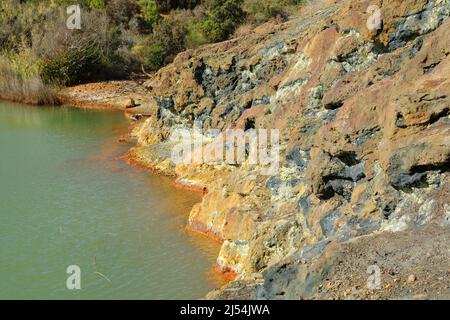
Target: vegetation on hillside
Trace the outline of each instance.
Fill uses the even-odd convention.
[[[238,28],[242,26],[249,28],[272,19],[286,19],[288,15],[295,7],[301,4],[304,0],[78,0],[81,10],[81,29],[70,30],[66,24],[68,18],[67,7],[75,3],[71,0],[1,0],[0,8],[0,96],[26,96],[28,91],[36,102],[49,101],[46,93],[43,98],[37,93],[45,86],[49,88],[76,84],[89,81],[126,78],[135,73],[140,73],[142,65],[147,71],[154,71],[171,62],[176,54],[184,50],[205,44],[225,40],[233,36]]]

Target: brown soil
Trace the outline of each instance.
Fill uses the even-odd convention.
[[[450,278],[449,265],[449,254],[450,241],[448,234],[448,229],[434,224],[430,224],[424,227],[395,233],[386,232],[370,236],[355,239],[343,245],[342,249],[333,269],[322,283],[319,293],[315,298],[322,299],[449,299]],[[380,289],[367,289],[367,281],[370,274],[366,274],[368,267],[374,265],[379,266],[381,273],[381,280]]]
[[[149,106],[150,102],[148,93],[143,86],[133,81],[110,81],[106,82],[92,83],[65,88],[59,92],[59,100],[64,104],[82,108],[91,109],[112,110],[110,111],[125,110],[131,113],[140,113],[145,115],[149,113]],[[126,109],[125,106],[129,98],[134,99],[139,106],[131,109]]]

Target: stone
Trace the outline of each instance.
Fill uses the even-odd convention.
[[[145,117],[141,114],[134,114],[136,115],[132,115],[131,119],[134,121],[138,121],[143,119]]]
[[[126,109],[133,108],[137,106],[136,103],[133,98],[129,98],[125,103],[124,106]]]

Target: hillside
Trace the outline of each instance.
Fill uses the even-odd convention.
[[[189,227],[224,242],[217,262],[222,270],[234,272],[238,277],[226,287],[211,293],[208,298],[322,299],[349,298],[448,298],[448,259],[450,208],[448,201],[450,197],[450,72],[449,1],[371,1],[381,12],[380,28],[372,28],[374,11],[368,12],[369,1],[314,1],[286,22],[265,24],[241,36],[228,41],[200,47],[180,53],[173,63],[159,70],[143,86],[148,93],[134,97],[149,117],[132,131],[138,145],[129,154],[130,159],[160,172],[176,176],[180,183],[207,189],[208,193],[190,214]],[[280,169],[271,175],[262,174],[261,167],[248,161],[238,164],[175,164],[170,155],[175,143],[169,139],[175,129],[192,127],[200,123],[203,129],[241,129],[248,133],[261,129],[277,129],[280,134]],[[376,289],[366,287],[374,268],[381,272],[381,282]],[[194,154],[203,151],[206,145],[197,145]]]

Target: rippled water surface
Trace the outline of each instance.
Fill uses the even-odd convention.
[[[210,270],[219,250],[218,245],[198,235],[187,233],[184,228],[191,206],[199,201],[199,196],[173,188],[172,181],[132,167],[117,159],[128,147],[117,142],[120,135],[126,130],[127,122],[123,114],[87,111],[77,109],[33,107],[0,102],[0,298],[41,299],[193,299],[200,298],[215,286]],[[70,291],[66,288],[67,268],[72,264],[81,268],[81,290]]]

